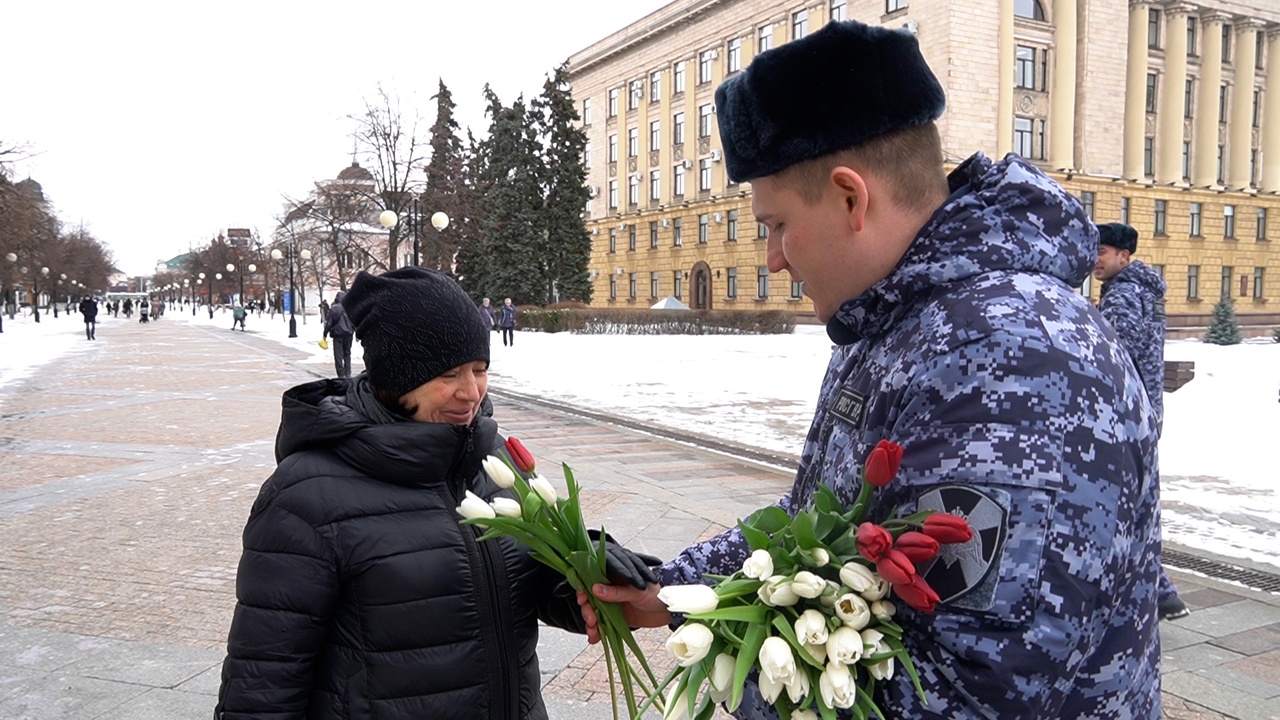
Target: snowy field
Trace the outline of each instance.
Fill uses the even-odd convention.
[[[784,453],[799,453],[832,345],[821,327],[803,326],[790,336],[593,336],[518,332],[515,347],[503,348],[495,334],[490,380],[494,386]],[[1165,359],[1195,361],[1195,379],[1176,393],[1165,394],[1166,419],[1161,454],[1165,537],[1176,544],[1280,567],[1280,480],[1272,444],[1280,440],[1280,344],[1256,340],[1238,346],[1220,347],[1186,340],[1168,342]],[[81,352],[89,346],[77,317],[35,324],[28,318],[6,319],[0,341],[0,390],[68,353]],[[309,353],[318,370],[332,371],[331,353],[316,346],[322,329],[314,315],[298,323],[298,338],[287,339],[287,318],[249,317],[248,331]],[[211,322],[205,310],[194,317],[188,312],[171,312],[154,327],[159,332],[174,321],[231,327],[230,313],[219,313]],[[98,342],[111,342],[108,323]],[[352,358],[361,357],[357,343]]]

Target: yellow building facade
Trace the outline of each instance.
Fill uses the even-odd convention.
[[[1170,326],[1202,326],[1219,297],[1229,294],[1245,324],[1280,324],[1280,248],[1280,83],[1268,84],[1280,75],[1280,6],[1270,10],[1217,0],[1193,3],[1122,0],[677,0],[570,57],[570,81],[589,140],[585,160],[593,196],[585,211],[593,242],[591,267],[595,306],[643,307],[671,294],[696,308],[812,311],[799,286],[765,268],[765,232],[750,213],[750,184],[732,184],[725,175],[713,91],[727,77],[743,70],[757,53],[803,36],[834,19],[852,19],[914,33],[947,94],[948,108],[938,123],[948,161],[958,162],[978,150],[998,157],[1012,151],[1030,159],[1080,197],[1097,222],[1128,222],[1140,231],[1138,257],[1165,275]],[[1097,296],[1093,282],[1081,290]]]

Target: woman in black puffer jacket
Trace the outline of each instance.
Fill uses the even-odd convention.
[[[477,542],[478,528],[459,524],[456,510],[467,489],[488,500],[504,493],[481,471],[481,460],[502,448],[495,421],[476,414],[486,392],[490,337],[466,295],[451,279],[431,271],[410,267],[378,276],[361,273],[344,302],[364,347],[367,372],[350,380],[324,380],[288,390],[275,450],[280,465],[261,490],[248,520],[237,582],[237,599],[216,713],[222,720],[308,718],[515,720],[545,718],[536,648],[538,620],[581,633],[584,628],[576,599],[555,572],[531,559],[526,548],[507,538]],[[643,561],[611,547],[611,571],[642,583],[652,578]]]

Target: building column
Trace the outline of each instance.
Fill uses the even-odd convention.
[[[1200,30],[1202,49],[1195,113],[1194,150],[1192,158],[1192,184],[1201,187],[1210,187],[1218,185],[1217,154],[1220,128],[1219,101],[1222,83],[1222,28],[1230,17],[1217,13],[1210,13],[1201,17]]]
[[[1256,76],[1256,35],[1259,27],[1252,21],[1244,21],[1237,24],[1233,59],[1234,81],[1231,93],[1230,120],[1228,130],[1228,187],[1235,189],[1245,189],[1251,185],[1252,116],[1254,83]]]
[[[996,124],[996,157],[1001,158],[1013,151],[1014,77],[1016,59],[1014,29],[1014,0],[1000,0],[999,9],[999,41],[998,102]]]
[[[1263,122],[1263,145],[1262,190],[1269,192],[1280,192],[1280,29],[1273,29],[1267,33],[1268,46],[1267,55],[1267,77],[1263,92],[1265,106]]]
[[[1123,174],[1126,179],[1135,180],[1144,178],[1144,145],[1146,116],[1145,97],[1146,78],[1148,70],[1148,40],[1147,33],[1150,1],[1146,0],[1131,0],[1128,27],[1128,40],[1124,124]]]
[[[1049,163],[1052,169],[1075,169],[1074,146],[1074,127],[1076,99],[1077,39],[1077,0],[1056,0],[1053,11],[1056,59],[1053,74],[1049,131],[1050,139]]]
[[[1158,154],[1155,170],[1156,181],[1162,184],[1173,184],[1182,182],[1182,147],[1184,139],[1184,119],[1185,85],[1187,77],[1187,16],[1194,9],[1188,5],[1173,5],[1165,9],[1166,24],[1164,73],[1160,83],[1161,96],[1159,104],[1158,131],[1156,142]]]

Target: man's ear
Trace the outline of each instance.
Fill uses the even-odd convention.
[[[846,166],[840,166],[833,169],[829,179],[831,186],[829,190],[837,194],[843,204],[847,220],[851,229],[860,233],[864,228],[869,199],[866,182],[861,174]]]

